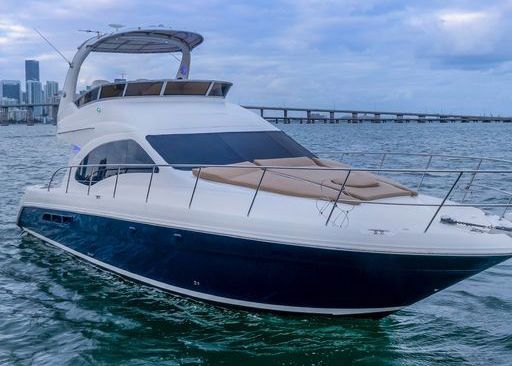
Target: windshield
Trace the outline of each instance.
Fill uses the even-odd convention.
[[[255,132],[234,132],[186,134],[150,135],[146,137],[151,145],[163,158],[169,164],[225,165],[258,159],[287,158],[298,157],[315,157],[312,153],[281,131],[257,131]]]

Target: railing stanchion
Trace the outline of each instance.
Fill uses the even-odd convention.
[[[456,186],[462,176],[464,172],[462,171],[461,170],[457,178],[444,198],[434,214],[426,228],[425,227],[424,233],[426,233],[430,227],[434,220],[445,203]]]
[[[464,203],[467,195],[472,184],[475,179],[477,174],[480,169],[483,159],[479,159],[479,163],[477,165],[476,170],[472,175],[469,182],[468,183],[465,188],[465,190],[461,203]]]
[[[65,167],[61,167],[54,171],[54,172],[51,177],[47,187],[47,191],[49,192],[50,190],[55,177],[59,171],[63,170],[64,168],[65,170]]]
[[[113,198],[115,198],[117,189],[118,181],[120,173],[120,166],[118,166],[115,182],[113,193]]]
[[[151,174],[150,179],[148,186],[146,198],[146,204],[148,201],[150,192],[152,184],[153,177],[155,172],[155,166],[153,165]]]
[[[48,184],[47,191],[50,192],[51,185],[55,175],[55,172],[51,177],[49,182]]]
[[[91,173],[89,180],[88,187],[87,195],[89,196],[92,183],[92,180],[94,172],[92,170]]]
[[[387,153],[383,153],[382,156],[379,167],[379,172],[378,170],[377,174],[380,174],[380,168],[381,170],[384,164],[385,158],[386,160]]]
[[[335,201],[333,202],[333,206],[330,212],[326,221],[325,226],[327,226],[336,207],[337,207],[337,203],[341,196],[345,187],[349,177],[351,173],[351,170],[349,170],[345,179],[339,191]]]
[[[72,169],[71,165],[69,168],[67,180],[65,193],[67,194],[68,192],[70,181],[71,173]]]
[[[199,180],[202,168],[203,167],[199,167],[198,169],[198,173],[196,177],[195,183],[193,188],[193,192],[192,192],[188,207],[190,209],[192,203],[196,190],[198,184],[198,180]]]
[[[249,208],[247,214],[247,216],[248,218],[252,209],[257,195],[260,189],[262,182],[267,170],[267,168],[263,168],[263,171],[261,176],[256,190],[254,194]]]
[[[432,161],[433,157],[432,153],[429,158],[424,172],[423,172],[420,180],[417,187],[417,191],[419,192],[422,184],[424,180],[425,174],[426,176],[426,172],[430,167],[430,165]]]
[[[508,210],[512,204],[512,197],[511,197],[508,202],[507,206],[505,207],[503,212],[500,218],[500,220],[504,219],[505,216]]]

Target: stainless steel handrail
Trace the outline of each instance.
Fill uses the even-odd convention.
[[[376,172],[380,171],[385,172],[412,173],[458,173],[462,171],[465,173],[472,173],[476,172],[481,173],[512,173],[512,169],[508,170],[502,169],[490,169],[486,170],[464,169],[413,169],[391,168],[366,168],[348,167],[300,166],[257,165],[259,166],[212,164],[110,164],[105,164],[70,165],[58,168],[53,174],[63,169],[85,167],[109,167],[144,168],[161,167],[194,169],[197,168],[222,168],[231,169],[235,168],[250,169],[261,168],[259,169],[294,170],[315,170],[320,171],[324,170],[337,171],[359,171]]]
[[[348,172],[339,191],[336,199],[333,203],[333,206],[327,218],[325,225],[327,226],[331,218],[334,211],[337,206],[337,202],[338,202],[345,188],[347,182],[351,173],[351,171],[348,171]]]
[[[512,160],[509,160],[500,158],[496,158],[476,156],[461,155],[449,154],[425,153],[406,152],[392,151],[334,151],[317,151],[313,152],[317,155],[336,154],[342,154],[342,156],[349,155],[381,155],[386,154],[386,156],[411,156],[434,157],[439,157],[457,159],[479,160],[488,161],[507,163],[512,164]]]
[[[424,231],[424,233],[426,233],[430,227],[434,220],[445,203],[446,202],[456,186],[463,174],[463,172],[460,172],[455,181],[452,185],[448,192],[443,199],[443,200],[436,210]]]
[[[435,212],[424,231],[426,233],[443,207],[464,207],[505,208],[500,218],[504,217],[507,211],[512,205],[512,193],[499,188],[473,183],[474,177],[469,185],[493,190],[511,196],[507,204],[491,203],[478,203],[464,204],[464,201],[460,203],[447,203],[454,190],[464,174],[469,174],[473,176],[477,174],[512,174],[512,170],[494,169],[483,170],[479,169],[484,158],[478,158],[480,161],[476,169],[429,169],[431,161],[431,156],[443,156],[432,154],[429,159],[426,169],[383,168],[384,157],[379,168],[330,167],[264,166],[256,166],[263,171],[246,215],[249,216],[267,171],[271,170],[275,171],[284,170],[335,171],[348,172],[335,200],[330,200],[334,202],[324,225],[328,224],[345,188],[348,178],[352,172],[373,172],[378,174],[382,172],[407,173],[421,174],[422,178],[428,173],[449,174],[457,174],[457,178],[440,203],[414,203],[371,201],[357,201],[358,204],[366,204],[400,206],[429,207],[436,207]],[[90,164],[87,165],[72,165],[59,168],[52,174],[47,189],[51,190],[52,184],[57,174],[64,169],[68,169],[66,192],[68,194],[70,176],[73,168],[95,167],[107,170],[117,169],[113,195],[115,199],[121,169],[139,168],[152,169],[146,194],[146,204],[148,201],[154,174],[159,172],[159,168],[197,169],[197,173],[189,203],[190,210],[202,169],[213,167],[229,169],[238,168],[254,169],[254,166],[209,164]],[[89,195],[92,186],[94,171],[88,179],[87,195]]]
[[[389,151],[334,151],[319,152],[314,152],[318,155],[327,155],[332,156],[337,154],[341,154],[341,160],[348,155],[359,155],[364,156],[366,155],[381,156],[378,173],[380,171],[384,164],[385,159],[389,156],[408,157],[428,157],[426,168],[427,171],[430,167],[434,158],[457,160],[479,161],[476,167],[476,172],[473,172],[469,181],[465,188],[465,192],[461,202],[464,202],[475,180],[478,173],[481,169],[482,163],[487,162],[493,163],[510,164],[512,167],[512,160],[496,158],[473,156],[448,154],[426,153],[407,152]],[[420,192],[426,173],[423,173],[420,178],[417,185],[416,190]]]

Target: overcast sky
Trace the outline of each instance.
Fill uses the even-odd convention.
[[[162,25],[201,33],[206,41],[192,53],[191,78],[211,78],[232,81],[231,101],[244,104],[253,104],[368,109],[512,115],[511,91],[512,71],[512,1],[460,1],[288,0],[221,1],[217,0],[86,0],[82,1],[54,0],[0,0],[0,79],[24,79],[24,60],[30,58],[40,59],[41,79],[63,82],[67,66],[32,30],[37,28],[58,46],[68,58],[72,57],[77,46],[90,35],[76,31],[82,29],[109,31],[108,23],[119,23],[127,26]],[[97,79],[112,79],[126,74],[128,79],[155,77],[171,77],[179,63],[171,56],[118,56],[95,54],[84,65],[80,78],[82,85]]]

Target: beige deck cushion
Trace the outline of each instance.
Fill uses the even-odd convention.
[[[313,159],[306,157],[296,157],[294,158],[287,158],[265,159],[254,159],[254,163],[261,166],[285,166],[289,167],[314,166],[318,166]]]
[[[201,168],[201,178],[220,182],[229,183],[229,180],[234,177],[252,172],[260,171],[261,169],[253,163],[247,161],[243,162],[234,164],[226,165],[226,167],[213,167]],[[193,171],[194,176],[197,176],[199,169],[196,167]],[[242,168],[239,166],[251,166],[255,169],[249,168]]]
[[[260,189],[265,191],[282,194],[324,200],[334,200],[338,197],[341,187],[347,176],[348,171],[338,171],[324,170],[319,167],[331,167],[346,168],[351,166],[338,162],[320,159],[312,159],[305,157],[298,158],[276,159],[257,159],[254,164],[250,162],[245,162],[219,167],[202,168],[200,177],[204,179],[256,189],[260,182],[263,172],[259,165],[270,166],[311,167],[307,170],[279,168],[269,168],[265,173]],[[340,196],[339,202],[357,205],[360,200],[367,201],[392,197],[417,195],[415,192],[390,179],[365,172],[351,172],[344,191]],[[193,174],[197,177],[199,169],[193,169]]]
[[[417,192],[411,189],[406,187],[395,181],[389,178],[380,175],[376,175],[368,172],[352,172],[351,175],[356,173],[360,173],[369,174],[375,178],[379,183],[382,182],[389,184],[398,188],[409,192],[411,196],[416,196]],[[350,165],[333,160],[313,158],[313,159],[318,165],[330,167],[336,168],[334,167],[339,167],[350,168]],[[333,179],[333,183],[340,185],[344,182],[344,178],[340,179]],[[346,184],[349,186],[355,186],[350,184]],[[349,181],[352,179],[349,177]]]
[[[326,167],[341,168],[350,168],[350,165],[338,161],[327,159],[313,158],[313,159],[318,166]]]
[[[337,166],[327,165],[328,161],[324,161],[316,158],[311,159],[306,157],[299,157],[297,158],[269,159],[258,159],[253,161],[258,165],[265,166],[278,166],[301,167],[318,167],[318,170],[309,169],[305,170],[297,169],[271,169],[275,172],[289,176],[296,177],[307,181],[337,189],[336,185],[332,185],[332,180],[338,179],[342,182],[346,179],[347,171],[333,171],[321,169],[323,167],[328,167],[345,168],[350,166],[335,162],[330,163]],[[379,184],[373,175],[365,172],[352,172],[347,182],[347,186],[360,187],[373,187]]]
[[[318,169],[298,170],[300,169],[270,169],[274,172],[306,180],[314,183],[323,185],[337,189],[336,182],[339,181],[344,182],[348,173],[347,171],[340,171],[324,170],[319,167]],[[365,187],[373,187],[378,186],[378,182],[372,175],[361,172],[352,172],[349,177],[346,185],[348,186],[364,188]],[[336,183],[333,185],[333,180]]]
[[[386,198],[402,196],[412,196],[411,192],[408,190],[401,189],[390,184],[382,182],[379,182],[379,185],[376,187],[362,188],[346,187],[345,191],[351,196],[360,200],[365,201],[369,201]]]
[[[283,194],[308,198],[313,198],[327,200],[334,200],[338,197],[339,191],[318,184],[293,177],[286,176],[267,170],[261,183],[260,189],[266,191]],[[230,180],[230,183],[256,189],[262,177],[263,169],[259,172],[253,172],[235,177]],[[342,202],[348,201],[352,204],[358,204],[355,199],[344,194],[341,194],[339,201]]]
[[[387,183],[392,185],[403,190],[409,191],[411,196],[417,196],[418,194],[417,192],[395,181],[389,178],[382,176],[378,176],[377,180],[378,179],[381,182]]]

